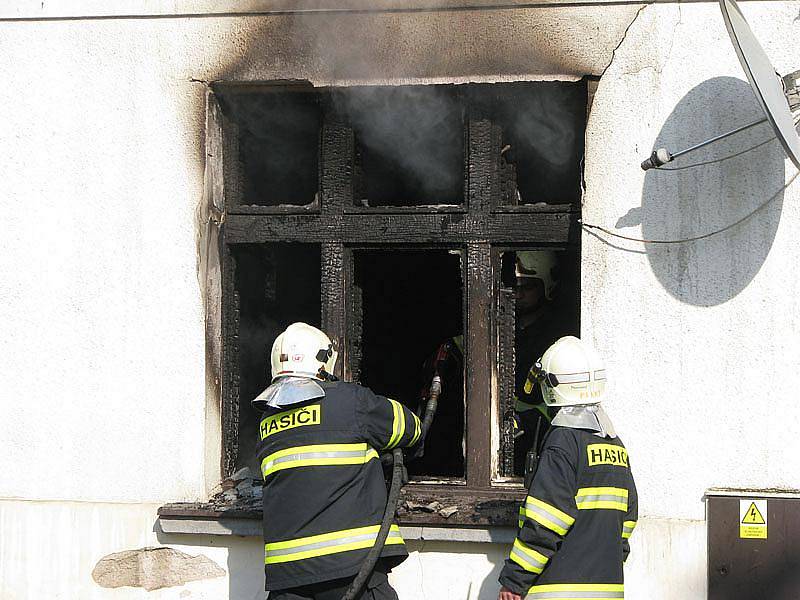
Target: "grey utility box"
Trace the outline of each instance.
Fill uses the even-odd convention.
[[[710,490],[706,495],[708,562],[708,600],[800,600],[800,494],[747,491]]]

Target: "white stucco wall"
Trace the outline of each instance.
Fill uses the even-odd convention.
[[[130,1],[126,19],[7,20],[39,10],[37,1],[0,11],[1,207],[6,221],[0,245],[0,415],[0,532],[0,579],[4,598],[257,598],[261,585],[259,540],[154,534],[155,510],[163,501],[200,500],[217,481],[216,408],[206,403],[203,304],[198,275],[196,209],[203,193],[204,81],[307,78],[316,83],[475,81],[576,77],[602,73],[587,130],[585,220],[635,236],[682,237],[722,226],[747,213],[795,171],[772,144],[753,151],[753,165],[743,158],[688,171],[643,174],[637,166],[657,142],[675,149],[739,124],[756,113],[715,3],[648,6],[605,6],[427,14],[146,18],[148,3]],[[640,492],[642,519],[626,570],[629,599],[705,598],[705,530],[702,493],[712,486],[796,487],[798,413],[792,402],[799,362],[796,263],[797,188],[741,227],[716,239],[667,250],[621,241],[620,250],[583,235],[583,331],[609,359],[613,385],[608,407],[631,452]],[[411,558],[392,576],[402,598],[494,598],[496,572],[507,549],[496,545],[413,542]],[[99,588],[90,578],[97,560],[112,552],[162,544],[210,557],[229,575],[154,592]],[[747,2],[743,10],[781,73],[796,69],[799,2]],[[765,138],[763,129],[743,137],[755,142]]]
[[[708,487],[796,487],[800,465],[794,433],[800,424],[793,391],[800,381],[796,366],[800,360],[797,279],[791,275],[797,258],[798,188],[797,184],[752,219],[730,231],[707,240],[667,247],[611,240],[620,250],[585,234],[583,252],[583,328],[609,360],[614,375],[610,409],[632,452],[645,515],[703,519],[702,495]],[[657,143],[674,151],[756,119],[759,110],[743,76],[716,4],[649,6],[635,22],[598,87],[587,131],[585,222],[616,228],[628,236],[666,239],[689,237],[718,229],[739,219],[778,191],[797,169],[784,157],[777,141],[725,162],[670,173],[642,172],[637,166]],[[798,3],[746,3],[742,8],[779,72],[794,71],[798,53],[790,41],[798,33]],[[727,155],[769,138],[769,128],[764,125],[733,140],[675,161],[678,166]]]
[[[158,505],[145,503],[128,504],[85,502],[6,501],[0,501],[0,577],[3,600],[33,600],[38,598],[97,600],[169,600],[176,599],[215,600],[222,598],[241,600],[263,600],[263,545],[259,539],[252,537],[189,535],[168,535],[152,531]],[[674,520],[653,520],[644,518],[632,540],[632,552],[626,570],[626,598],[652,600],[699,600],[705,597],[705,554],[696,550],[703,548],[705,532],[703,523]],[[510,547],[496,543],[408,542],[409,558],[391,574],[391,580],[401,599],[495,600],[498,589],[496,580]],[[131,549],[154,546],[169,546],[192,556],[203,555],[228,572],[224,576],[151,591],[133,587],[100,588],[90,576],[96,563],[106,555]]]

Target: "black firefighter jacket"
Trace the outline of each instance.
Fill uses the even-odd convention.
[[[264,413],[260,425],[260,440],[257,450],[264,481],[263,500],[266,590],[284,589],[355,575],[375,541],[388,497],[378,452],[415,444],[420,435],[420,420],[398,402],[374,394],[366,387],[344,382],[320,383],[326,394],[324,398]],[[381,555],[391,568],[408,557],[398,526],[393,524]]]
[[[520,508],[520,530],[499,578],[500,584],[530,600],[620,599],[624,597],[623,576],[623,563],[629,552],[628,540],[637,522],[637,494],[626,450],[619,438],[600,437],[591,431],[554,426],[545,441],[539,463],[524,505]]]

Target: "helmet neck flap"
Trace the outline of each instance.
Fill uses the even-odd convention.
[[[613,438],[617,437],[613,424],[607,414],[599,404],[592,405],[582,405],[562,407],[552,421],[552,426],[558,426],[577,429],[584,429],[594,431],[599,437],[608,437]]]

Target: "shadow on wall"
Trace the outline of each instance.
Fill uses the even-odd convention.
[[[720,229],[747,215],[781,189],[784,184],[784,154],[779,143],[773,136],[770,126],[765,123],[732,137],[681,157],[659,170],[650,170],[645,178],[641,206],[633,209],[617,221],[617,228],[640,225],[645,239],[684,239]],[[748,220],[726,232],[698,241],[672,245],[647,244],[647,255],[654,274],[667,291],[682,302],[699,306],[715,306],[730,300],[746,288],[764,263],[774,240],[781,215],[783,194],[781,190],[774,200]],[[706,81],[692,89],[678,104],[665,123],[653,146],[675,152],[764,117],[748,83],[732,77],[718,77]],[[726,160],[689,168],[684,167],[733,155],[755,146],[752,150]]]

